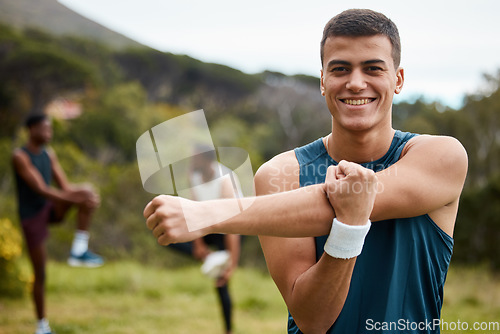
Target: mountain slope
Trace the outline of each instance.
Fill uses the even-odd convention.
[[[141,46],[138,42],[132,40],[82,16],[61,4],[55,0],[0,0],[0,22],[18,28],[37,27],[56,35],[72,35],[84,37],[102,42],[112,48],[121,49],[128,47]]]
[[[12,63],[7,56],[18,57],[11,51],[25,44],[9,42],[9,36],[1,36],[14,28],[38,27],[49,35],[22,32],[12,38],[27,42],[29,53],[33,47],[36,54],[46,55],[46,50],[51,44],[69,59],[76,59],[85,63],[90,62],[89,68],[93,68],[102,82],[139,82],[146,93],[148,102],[178,106],[185,110],[204,109],[209,122],[231,118],[238,124],[243,124],[250,129],[260,127],[262,142],[261,155],[266,159],[285,149],[289,149],[313,140],[327,132],[331,119],[319,90],[319,79],[302,75],[290,77],[280,73],[266,72],[251,75],[224,65],[201,62],[188,56],[176,55],[146,47],[129,49],[124,47],[134,42],[77,14],[54,0],[0,0],[0,23],[4,23],[4,29],[0,28],[0,45],[2,38],[6,41],[0,47],[0,67],[2,63],[2,51],[7,70]],[[20,60],[10,79],[15,82],[19,81],[19,73],[25,73],[26,64],[37,66],[38,57],[30,55]],[[42,79],[59,84],[59,80],[47,77],[45,69],[57,68],[61,55],[56,52],[49,63],[42,59],[41,65]],[[0,111],[14,109],[7,98],[2,106],[2,83],[0,81]],[[14,102],[17,95],[5,86],[3,93]],[[31,104],[28,108],[34,108],[33,102],[40,95],[38,89],[32,89]],[[77,42],[56,36],[73,35],[83,39]],[[224,133],[225,138],[238,138],[245,130],[240,129],[231,137]],[[32,86],[33,80],[27,79],[23,83]],[[42,87],[48,87],[41,79],[37,79]],[[115,46],[114,49],[101,46]],[[34,71],[27,71],[29,77]],[[309,122],[312,117],[316,122]],[[232,128],[238,129],[233,123]]]

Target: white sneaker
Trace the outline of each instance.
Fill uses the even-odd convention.
[[[89,250],[88,250],[79,256],[76,256],[70,253],[70,257],[68,259],[68,264],[73,267],[83,267],[94,268],[102,266],[104,263],[104,261],[102,257],[94,253]]]
[[[35,334],[52,334],[48,321],[45,319],[39,321]]]
[[[224,251],[218,251],[210,253],[206,258],[201,268],[202,273],[208,277],[216,279],[220,277],[226,269],[230,266],[231,262],[230,255],[228,251],[222,250]]]

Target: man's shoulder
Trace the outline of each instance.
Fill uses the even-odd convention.
[[[430,135],[420,135],[409,140],[401,155],[402,160],[407,160],[411,163],[423,162],[426,169],[436,174],[440,173],[444,173],[448,175],[455,175],[457,180],[464,180],[468,169],[468,158],[467,153],[463,145],[455,138],[450,136]]]
[[[305,162],[316,159],[318,155],[325,153],[324,149],[323,138],[319,138],[311,142],[295,149],[287,151],[277,155],[262,165],[256,173],[256,180],[262,179],[275,178],[289,181],[290,182],[294,182],[298,179],[300,172],[300,166]]]
[[[276,175],[283,172],[285,170],[294,169],[298,169],[299,165],[294,150],[290,150],[279,154],[273,157],[273,158],[266,162],[258,169],[257,174],[261,173],[262,174],[269,174]]]
[[[439,152],[446,151],[452,154],[456,154],[460,156],[466,156],[466,152],[464,147],[459,140],[455,138],[450,136],[440,135],[432,135],[422,134],[414,137],[409,140],[402,153],[403,156],[409,152],[414,151],[423,154],[427,152]]]
[[[255,183],[257,192],[263,190],[267,193],[271,192],[268,188],[272,186],[274,192],[295,189],[299,174],[299,165],[294,150],[290,150],[277,155],[262,165],[255,174]]]
[[[18,147],[14,149],[13,150],[11,156],[12,162],[16,165],[20,165],[31,164],[32,162],[30,155],[30,154],[25,147]],[[47,159],[52,163],[57,160],[57,157],[54,150],[50,147],[44,147],[41,152],[45,157],[45,159]]]
[[[14,148],[11,155],[12,161],[17,162],[21,162],[29,158],[28,155],[25,150],[21,147],[16,147],[18,148]]]

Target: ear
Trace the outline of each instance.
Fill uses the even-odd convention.
[[[324,77],[323,79],[323,69],[321,69],[320,72],[320,91],[322,96],[325,96]]]
[[[396,84],[395,93],[398,94],[401,92],[404,84],[404,69],[401,67],[399,67],[396,72]]]

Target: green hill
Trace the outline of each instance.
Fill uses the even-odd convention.
[[[87,38],[101,42],[113,48],[121,49],[132,46],[139,46],[139,43],[107,28],[84,17],[61,4],[56,0],[0,0],[0,22],[19,29],[30,27],[40,28],[55,35],[73,35]]]

